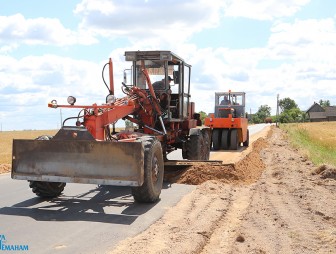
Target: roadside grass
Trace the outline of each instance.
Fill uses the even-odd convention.
[[[58,130],[33,130],[31,131],[6,131],[0,132],[0,164],[11,164],[12,158],[12,147],[13,139],[34,139],[42,135],[55,135],[57,131]]]
[[[304,123],[282,124],[281,123],[280,128],[286,131],[288,135],[293,146],[301,150],[313,163],[317,165],[326,164],[336,166],[336,122],[320,122],[316,123]]]

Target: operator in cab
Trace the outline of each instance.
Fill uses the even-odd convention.
[[[166,88],[165,83],[165,79],[164,77],[161,81],[157,81],[152,84],[155,91],[156,90],[165,90]],[[169,86],[168,89],[170,89],[170,82],[174,80],[169,76],[168,77]]]
[[[220,105],[230,105],[231,103],[231,102],[226,95],[225,95],[223,100],[221,101]]]
[[[159,94],[158,98],[160,99],[160,105],[162,109],[166,109],[168,108],[169,100],[170,100],[169,97],[171,93],[171,91],[170,82],[174,80],[169,76],[168,77],[169,86],[165,86],[165,79],[164,77],[161,81],[157,81],[152,84],[153,85],[153,89],[157,92],[159,90],[164,90],[164,92],[160,92],[157,94]]]

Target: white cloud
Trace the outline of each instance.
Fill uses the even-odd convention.
[[[333,67],[336,63],[336,36],[335,19],[329,18],[328,19],[316,20],[297,20],[293,23],[280,23],[275,25],[272,30],[272,34],[270,38],[268,47],[272,50],[274,58],[281,58],[290,62],[292,67],[290,67],[296,71],[296,80],[302,80],[314,82],[317,84],[323,80],[336,80],[336,71]]]
[[[43,56],[29,56],[18,60],[12,57],[6,56],[0,56],[0,116],[7,119],[5,126],[6,129],[30,128],[41,129],[49,129],[59,127],[59,110],[55,110],[47,108],[47,103],[53,99],[57,100],[59,104],[67,104],[66,100],[69,95],[76,96],[78,105],[91,105],[94,103],[100,104],[105,102],[105,98],[108,93],[107,89],[103,83],[101,73],[104,63],[97,64],[92,62],[51,55],[45,55]],[[70,116],[77,116],[79,110],[73,110],[63,109],[63,118]],[[44,120],[44,124],[38,126],[37,122],[43,123]]]
[[[67,95],[78,95],[86,101],[97,99],[104,89],[104,97],[107,93],[101,83],[101,89],[97,89],[97,80],[101,81],[101,67],[93,63],[86,61],[75,60],[67,58],[49,55],[39,57],[31,56],[17,60],[11,57],[0,56],[0,81],[1,97],[6,95],[4,91],[8,91],[11,95],[11,99],[17,104],[30,106],[36,103],[41,103],[45,104],[52,99],[61,99],[65,104]],[[35,94],[31,99],[30,94]],[[2,99],[1,105],[5,103]],[[96,101],[90,101],[93,103]]]
[[[17,43],[32,45],[59,45],[57,46],[79,44],[88,45],[97,42],[89,33],[77,32],[72,31],[64,27],[58,19],[50,18],[43,18],[27,19],[21,14],[17,14],[10,16],[0,16],[0,43],[5,44],[12,44],[16,45]]]
[[[7,54],[8,54],[14,50],[18,48],[18,44],[17,43],[13,43],[13,44],[2,46],[0,48],[0,54],[6,55]]]
[[[301,9],[302,7],[310,2],[310,0],[281,0],[283,1],[275,0],[233,0],[226,10],[224,15],[231,17],[242,17],[259,20],[272,20],[276,18],[285,17],[291,16]]]
[[[317,19],[299,20],[295,20],[294,24],[288,23],[276,23],[271,30],[272,35],[269,41],[270,48],[275,44],[284,44],[291,45],[299,47],[305,46],[312,43],[317,44],[322,46],[333,45],[333,47],[336,43],[335,41],[336,37],[335,20],[334,18],[326,18],[328,19],[315,20]]]
[[[215,91],[226,91],[230,89],[234,91],[247,91],[247,107],[252,109],[252,113],[256,111],[260,105],[267,104],[272,107],[272,112],[275,113],[276,107],[276,95],[280,93],[280,98],[290,97],[296,101],[300,108],[304,110],[320,99],[329,99],[332,104],[336,104],[336,68],[336,35],[335,22],[333,18],[318,20],[297,20],[292,23],[282,23],[278,22],[273,26],[267,47],[263,48],[238,49],[220,48],[214,48],[198,49],[195,45],[188,53],[187,59],[193,66],[194,85],[197,89],[192,98],[202,98],[202,109],[196,104],[196,110],[213,111],[212,97]]]
[[[125,2],[101,0],[83,0],[76,8],[74,13],[83,18],[80,27],[91,31],[102,36],[113,38],[120,36],[125,36],[130,39],[137,40],[155,39],[155,37],[159,37],[161,41],[173,41],[175,42],[184,41],[192,34],[205,28],[213,27],[218,25],[220,19],[220,15],[225,2],[219,0],[213,1],[198,0],[196,1],[188,0],[190,1],[169,0],[165,1],[148,1],[144,2],[135,0],[130,0]]]

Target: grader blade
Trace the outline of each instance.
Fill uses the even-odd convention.
[[[12,178],[16,179],[25,180],[56,182],[83,183],[107,185],[132,186],[142,186],[144,179],[144,150],[141,142],[112,142],[80,140],[13,140]]]

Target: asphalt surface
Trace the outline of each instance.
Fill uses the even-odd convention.
[[[27,181],[15,180],[11,179],[9,174],[1,174],[0,179],[0,190],[1,194],[0,205],[0,241],[3,235],[5,239],[1,244],[10,245],[28,245],[29,251],[25,253],[104,253],[115,246],[119,241],[140,233],[161,217],[167,209],[173,206],[186,194],[193,190],[196,186],[181,185],[177,184],[169,185],[165,184],[161,194],[161,201],[155,204],[144,204],[134,203],[129,187],[117,187],[82,184],[67,184],[63,195],[51,201],[44,200],[37,197],[31,192]],[[1,254],[7,252],[0,249]]]

